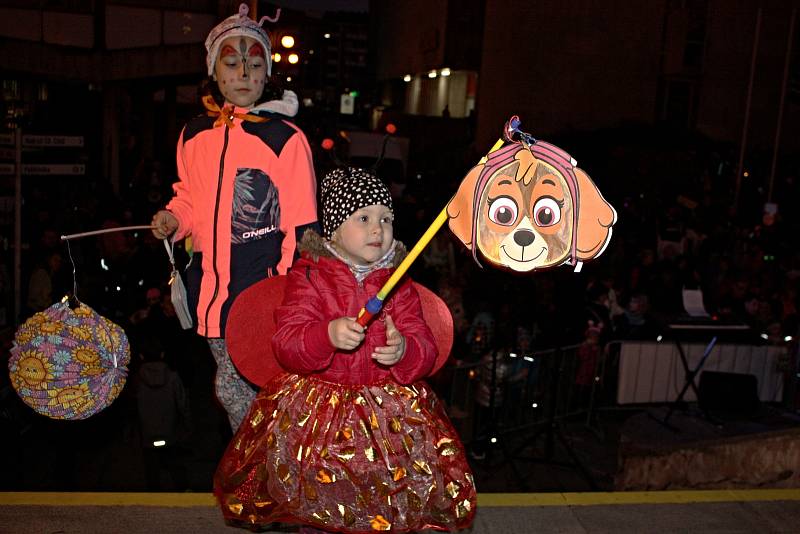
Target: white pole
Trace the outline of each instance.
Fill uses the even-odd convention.
[[[21,223],[22,219],[21,215],[22,203],[22,182],[21,178],[22,166],[22,128],[18,125],[15,131],[15,204],[14,211],[15,215],[14,236],[14,312],[13,323],[15,327],[18,325],[21,317],[21,287],[22,283],[21,268],[21,249],[22,245],[21,234]]]
[[[740,193],[743,168],[743,163],[747,140],[747,132],[749,125],[750,112],[753,86],[757,55],[759,45],[762,16],[762,8],[758,7],[757,14],[750,69],[747,95],[744,113],[744,121],[741,138],[739,160],[736,169],[736,176],[734,200],[733,204],[734,209],[738,211],[738,204]]]
[[[793,8],[791,17],[786,49],[783,77],[776,128],[771,169],[769,180],[769,184],[767,202],[771,202],[774,188],[774,179],[776,171],[779,148],[782,126],[782,122],[785,102],[792,50],[794,30],[797,8]]]

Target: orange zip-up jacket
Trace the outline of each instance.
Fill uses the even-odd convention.
[[[234,118],[234,128],[223,124],[214,128],[215,117],[200,116],[187,123],[178,142],[177,153],[178,182],[173,185],[175,195],[166,207],[180,221],[175,240],[191,234],[194,252],[187,274],[189,306],[195,315],[199,335],[212,338],[223,337],[228,312],[236,296],[250,285],[275,274],[285,274],[295,258],[297,242],[308,227],[318,229],[316,202],[316,183],[310,148],[304,134],[283,115],[255,109],[248,111],[271,119],[260,124]],[[247,109],[235,108],[236,113],[248,113]]]

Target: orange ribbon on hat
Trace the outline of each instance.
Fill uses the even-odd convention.
[[[216,121],[214,123],[214,127],[221,126],[225,123],[230,129],[235,127],[233,120],[235,118],[251,122],[258,123],[267,122],[269,118],[246,113],[236,113],[233,106],[225,106],[221,109],[211,95],[205,95],[202,99],[203,104],[207,111],[207,116],[216,117]]]

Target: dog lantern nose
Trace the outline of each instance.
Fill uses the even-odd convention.
[[[514,242],[523,247],[527,246],[534,242],[535,238],[535,234],[531,231],[522,229],[515,232],[514,235]]]

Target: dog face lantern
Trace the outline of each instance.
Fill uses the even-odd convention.
[[[567,153],[550,144],[534,140],[525,134],[522,139],[491,153],[466,175],[447,207],[448,223],[454,233],[472,252],[477,262],[477,249],[493,264],[519,272],[525,272],[568,264],[579,270],[582,262],[599,256],[608,244],[616,218],[616,211],[603,197],[590,178]]]

